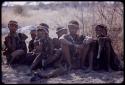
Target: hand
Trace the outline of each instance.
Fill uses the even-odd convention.
[[[97,58],[98,60],[100,57],[100,55],[98,55]]]
[[[32,52],[32,55],[36,54],[34,53],[36,52]]]
[[[81,49],[83,46],[84,45],[74,45],[76,49],[76,53],[79,53]]]
[[[74,47],[79,48],[79,45],[75,44]]]

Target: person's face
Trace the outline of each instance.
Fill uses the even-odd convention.
[[[37,32],[37,36],[41,38],[45,38],[46,34],[47,33],[43,30],[38,30]]]
[[[97,37],[102,35],[102,31],[101,28],[97,28],[96,33],[96,35]]]
[[[8,27],[10,31],[11,32],[15,33],[16,32],[18,28],[18,24],[17,24],[12,23],[8,25]]]
[[[96,31],[96,36],[103,36],[101,35],[106,36],[107,34],[108,33],[104,30],[100,28],[99,27]]]
[[[102,33],[105,37],[107,35],[107,31],[106,30],[102,30]]]
[[[31,38],[34,39],[35,39],[36,35],[36,34],[35,30],[34,32],[31,32]]]
[[[78,30],[78,27],[75,27],[71,25],[68,26],[70,34],[76,34]]]
[[[61,35],[61,32],[58,32],[56,33],[58,37]]]

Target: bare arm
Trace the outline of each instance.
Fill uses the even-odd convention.
[[[12,51],[16,48],[13,48],[10,41],[11,41],[9,37],[6,37],[4,43],[6,48],[11,50]]]
[[[72,45],[74,44],[69,41],[65,39],[60,39],[61,43],[64,44]]]

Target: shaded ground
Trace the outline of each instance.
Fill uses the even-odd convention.
[[[3,64],[2,67],[2,82],[4,82],[6,84],[14,84],[29,83],[46,83],[44,84],[48,83],[46,84],[51,83],[122,83],[123,81],[123,73],[122,71],[112,72],[111,73],[107,72],[95,72],[85,73],[81,70],[74,70],[69,73],[70,74],[64,74],[66,75],[59,76],[55,78],[46,79],[42,79],[38,81],[32,82],[29,81],[31,77],[32,76],[29,76],[26,74],[30,72],[30,70],[28,66],[18,66],[15,68],[14,69],[8,66]]]

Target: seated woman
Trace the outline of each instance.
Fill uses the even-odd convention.
[[[98,69],[101,70],[111,71],[112,70],[121,70],[121,64],[120,60],[119,60],[117,55],[115,53],[111,44],[111,40],[107,35],[107,27],[105,25],[101,24],[102,25],[97,25],[95,28],[97,39],[97,47],[95,48],[96,50],[95,54],[96,58],[95,57],[96,63],[97,66],[98,64]]]
[[[86,72],[89,72],[93,70],[103,70],[107,71],[116,70],[121,70],[122,68],[120,60],[116,54],[115,53],[111,44],[111,40],[107,35],[107,27],[103,25],[97,25],[95,28],[97,38],[95,39],[90,38],[89,40],[89,38],[85,38],[83,41],[83,44],[79,47],[81,48],[78,48],[79,53],[81,60],[80,58],[81,62],[81,66],[84,67],[88,68],[84,71]]]

